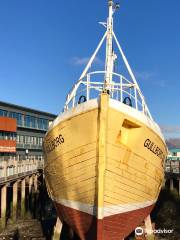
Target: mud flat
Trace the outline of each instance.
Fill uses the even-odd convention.
[[[30,220],[18,220],[16,224],[8,224],[6,229],[0,234],[0,240],[17,240],[15,239],[22,240],[46,240],[46,238],[44,235],[43,230],[41,224],[38,220],[34,219]]]

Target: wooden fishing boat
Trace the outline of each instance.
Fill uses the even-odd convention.
[[[113,30],[113,14],[119,6],[109,0],[109,16],[106,23],[102,23],[106,31],[97,48],[88,63],[79,80],[68,95],[64,109],[50,126],[44,140],[45,168],[45,176],[48,192],[56,207],[59,218],[70,226],[79,236],[81,240],[120,240],[129,235],[151,212],[157,200],[164,175],[163,170],[164,163],[167,153],[166,145],[159,126],[154,122],[134,75],[119,43]],[[90,72],[90,67],[95,59],[98,52],[106,39],[106,54],[105,71]],[[129,80],[119,73],[114,72],[114,62],[117,57],[113,48],[113,42],[115,42],[129,73]]]

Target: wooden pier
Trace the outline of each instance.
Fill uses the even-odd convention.
[[[171,160],[166,162],[165,171],[165,177],[164,186],[166,185],[167,187],[167,184],[172,192],[175,188],[178,192],[178,193],[180,197],[180,162],[179,160],[177,161]]]
[[[30,201],[34,201],[38,188],[38,177],[40,173],[43,169],[43,161],[37,160],[38,159],[31,160],[25,159],[27,160],[18,160],[14,159],[12,160],[0,161],[0,227],[2,231],[5,228],[8,220],[10,219],[15,223],[18,217],[23,219],[27,211],[29,206],[31,205]],[[30,195],[34,197],[29,198]]]

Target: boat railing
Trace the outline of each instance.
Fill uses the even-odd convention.
[[[84,78],[80,79],[73,87],[70,93],[68,94],[64,108],[66,110],[73,108],[82,102],[87,101],[91,99],[98,98],[100,93],[106,90],[109,94],[111,98],[116,100],[122,103],[124,103],[136,109],[137,110],[142,112],[151,119],[152,119],[151,115],[148,109],[143,96],[139,88],[134,83],[130,81],[122,75],[117,73],[112,72],[112,79],[111,83],[105,84],[104,80],[106,75],[106,71],[94,71],[96,72],[91,72],[87,74]]]

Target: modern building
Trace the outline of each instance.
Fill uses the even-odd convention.
[[[42,148],[43,138],[47,130],[50,123],[55,119],[56,115],[49,113],[33,109],[12,104],[0,101],[0,160],[6,160],[12,159],[21,160],[30,159],[28,160],[39,159],[43,158]]]
[[[167,155],[165,170],[168,172],[180,173],[180,148],[171,148],[170,150],[169,148],[168,157]]]
[[[171,148],[170,150],[169,148],[168,159],[171,160],[180,160],[180,148]]]

